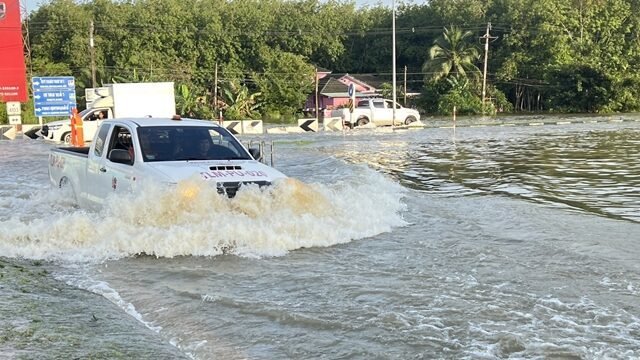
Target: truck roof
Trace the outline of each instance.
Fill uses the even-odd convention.
[[[170,126],[206,126],[221,127],[217,122],[206,120],[202,120],[186,118],[154,118],[146,117],[144,118],[117,118],[113,119],[105,120],[106,123],[120,123],[125,122],[132,123],[140,127]]]

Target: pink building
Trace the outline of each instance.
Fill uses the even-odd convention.
[[[363,77],[371,77],[370,82],[380,82],[372,76],[362,76],[358,79],[353,76],[346,74],[340,77],[331,77],[329,70],[318,70],[318,77],[319,81],[318,90],[318,107],[320,111],[324,111],[325,116],[328,116],[331,110],[347,104],[349,100],[348,89],[349,85],[353,84],[356,91],[356,98],[367,98],[380,96],[377,88],[362,80]],[[311,113],[315,113],[315,104],[316,94],[312,93],[305,103],[305,111]]]

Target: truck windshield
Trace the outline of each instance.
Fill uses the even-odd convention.
[[[138,127],[138,134],[140,147],[144,162],[200,160],[250,160],[251,157],[238,141],[224,128],[200,126],[196,127],[192,126],[161,126],[157,127]]]

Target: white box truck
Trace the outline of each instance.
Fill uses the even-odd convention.
[[[88,107],[79,114],[83,121],[84,139],[88,140],[93,139],[96,132],[103,120],[115,118],[134,117],[154,117],[169,118],[176,114],[174,82],[158,82],[156,83],[123,83],[109,84],[103,87],[95,89],[96,98]],[[49,122],[42,127],[40,134],[45,140],[69,144],[71,140],[71,123],[69,119],[59,121]]]

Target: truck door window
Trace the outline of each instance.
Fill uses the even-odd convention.
[[[129,154],[130,160],[128,163],[126,163],[119,161],[117,162],[122,163],[129,165],[133,165],[134,158],[133,153],[133,148],[131,134],[130,130],[127,128],[122,126],[116,125],[113,130],[108,149],[110,158],[112,150],[124,150]]]
[[[363,101],[358,102],[358,103],[357,107],[360,108],[368,108],[369,106],[369,101],[367,100]]]
[[[105,146],[107,136],[110,128],[110,124],[105,124],[100,127],[100,129],[98,135],[95,141],[94,152],[95,156],[100,157],[101,157],[104,149],[104,144]]]
[[[385,108],[385,103],[381,101],[373,101],[373,104],[374,108]]]
[[[92,121],[103,120],[107,118],[108,116],[108,111],[106,110],[102,110],[100,111],[95,111],[89,116],[84,120],[87,121]]]

